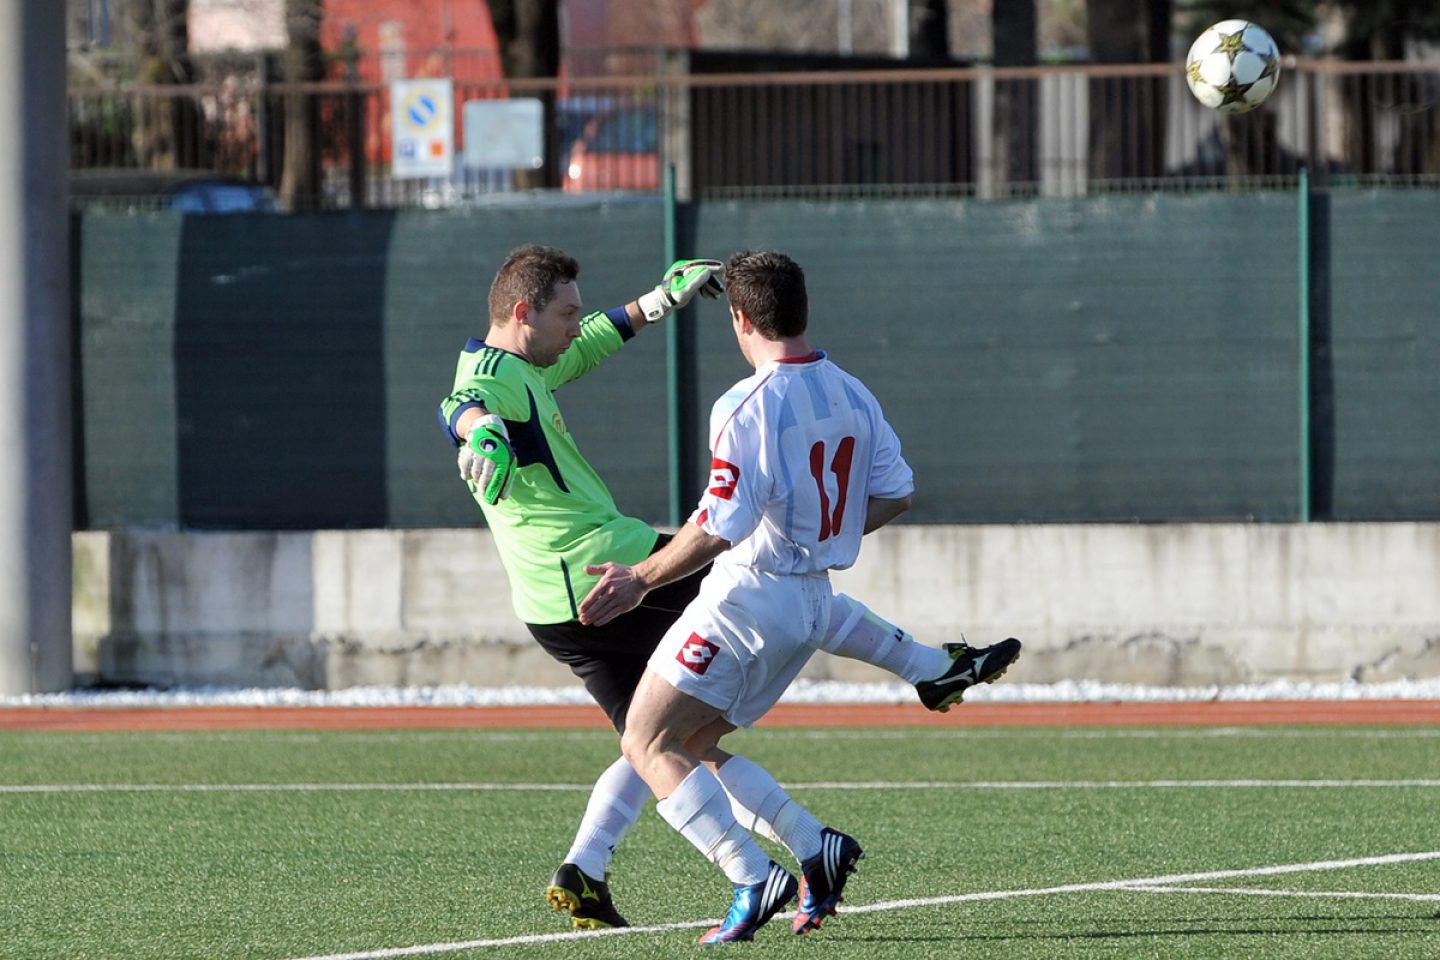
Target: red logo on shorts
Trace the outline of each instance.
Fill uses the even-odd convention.
[[[677,661],[697,674],[703,675],[719,650],[718,646],[693,633],[677,653]]]
[[[712,459],[710,470],[710,477],[711,485],[708,492],[716,497],[727,500],[731,499],[738,481],[739,468],[735,465],[717,457]]]

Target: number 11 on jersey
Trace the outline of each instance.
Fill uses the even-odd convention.
[[[825,471],[826,445],[823,440],[815,442],[810,451],[810,469],[817,486],[820,502],[820,534],[818,539],[822,542],[840,533],[847,501],[850,469],[855,447],[855,437],[846,435],[838,444],[829,465],[830,472],[835,477],[836,491],[833,514],[830,507],[831,501],[827,489]]]

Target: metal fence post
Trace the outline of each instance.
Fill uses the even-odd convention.
[[[365,113],[366,99],[359,87],[359,76],[357,61],[352,59],[347,66],[346,75],[347,89],[345,93],[347,121],[347,137],[349,144],[349,207],[355,210],[367,208],[367,185]],[[353,33],[346,37],[352,45]]]
[[[1306,167],[1300,166],[1298,181],[1298,377],[1298,397],[1299,431],[1298,444],[1299,466],[1299,521],[1306,524],[1311,518],[1311,369],[1311,340],[1310,209],[1311,195],[1309,173]]]
[[[684,405],[681,396],[681,324],[676,316],[666,327],[667,359],[667,413],[669,460],[669,523],[677,528],[682,523],[682,464],[685,458],[684,443],[686,431],[682,422]],[[676,171],[674,164],[666,164],[663,173],[664,262],[667,266],[677,258],[677,233]]]
[[[68,145],[65,118],[65,8],[60,4],[10,2],[0,5],[0,61],[6,65],[0,91],[0,125],[13,134],[0,149],[0,320],[0,444],[7,453],[0,471],[0,694],[64,691],[73,683],[72,596],[72,396],[69,251],[65,175]]]

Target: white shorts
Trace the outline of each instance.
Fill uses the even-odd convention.
[[[727,721],[738,727],[750,727],[773,706],[815,652],[829,625],[834,596],[828,577],[773,574],[742,566],[717,563],[702,583],[699,594],[681,614],[657,646],[648,663],[650,669],[680,691],[722,711]]]

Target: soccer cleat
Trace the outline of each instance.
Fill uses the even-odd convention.
[[[918,682],[915,687],[924,706],[933,711],[946,712],[952,704],[960,702],[966,689],[979,683],[989,683],[999,678],[1019,656],[1022,645],[1018,639],[1008,638],[996,644],[977,650],[962,642],[945,644],[943,648],[952,658],[952,665],[936,679]]]
[[[793,933],[800,935],[818,928],[825,917],[834,915],[849,875],[855,870],[857,862],[865,855],[855,838],[825,827],[821,834],[822,845],[820,853],[802,863],[802,875],[799,892],[799,906],[792,923]]]
[[[732,904],[721,925],[710,929],[697,941],[703,945],[752,940],[755,932],[795,897],[798,885],[793,875],[772,861],[764,881],[749,885],[736,884]]]
[[[563,863],[555,872],[546,891],[546,901],[557,911],[568,911],[572,919],[572,926],[577,929],[599,929],[615,927],[628,927],[629,923],[615,909],[607,883],[590,877],[572,863]]]

